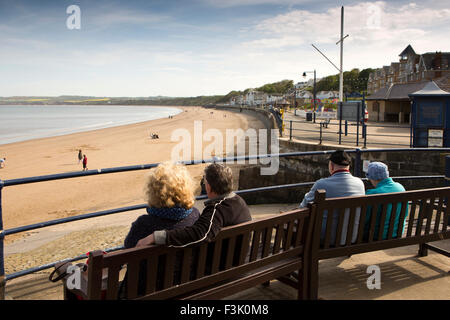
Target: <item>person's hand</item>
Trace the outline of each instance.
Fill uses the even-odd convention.
[[[142,247],[154,244],[155,242],[153,233],[148,236],[144,238],[139,240],[137,243],[136,247]]]

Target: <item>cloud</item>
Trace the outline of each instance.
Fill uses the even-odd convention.
[[[306,4],[314,2],[323,3],[328,3],[331,1],[325,1],[321,0],[317,1],[307,0],[203,0],[203,2],[209,5],[222,8],[230,7],[245,6],[268,5],[266,4],[279,5],[291,5]]]
[[[402,39],[420,39],[435,32],[443,35],[442,31],[434,27],[438,24],[450,26],[450,9],[436,9],[420,6],[413,3],[397,7],[389,5],[385,2],[366,2],[344,7],[344,33],[350,35],[347,41],[371,42],[375,41],[390,42]],[[294,10],[262,21],[254,26],[253,30],[260,33],[261,37],[247,43],[248,46],[273,48],[314,43],[332,44],[339,40],[340,32],[340,23],[341,7],[333,7],[324,12],[313,12],[305,10]]]

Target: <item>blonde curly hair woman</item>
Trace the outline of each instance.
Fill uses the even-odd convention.
[[[181,228],[192,225],[197,220],[200,215],[199,211],[194,206],[194,195],[192,178],[184,165],[176,164],[166,162],[160,164],[149,172],[144,190],[148,206],[147,210],[147,214],[141,216],[133,223],[124,243],[125,248],[130,248],[135,246],[140,239],[145,237],[157,230],[167,230]]]

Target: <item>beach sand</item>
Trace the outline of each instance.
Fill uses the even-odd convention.
[[[263,128],[263,124],[254,118],[243,114],[195,107],[183,107],[183,112],[170,119],[166,118],[135,124],[61,136],[0,145],[0,155],[7,158],[6,167],[0,170],[0,179],[4,180],[82,170],[82,166],[77,157],[79,148],[88,157],[88,170],[133,165],[156,163],[170,160],[172,148],[179,142],[171,142],[171,134],[176,129],[185,127],[193,136],[194,120],[202,120],[203,132],[211,128],[219,129],[225,138],[225,129]],[[145,203],[143,189],[147,170],[134,171],[36,183],[6,187],[2,191],[3,217],[4,229],[16,227],[60,218],[125,206]],[[204,164],[188,167],[199,189]],[[5,237],[6,244],[23,235]],[[160,139],[150,139],[150,133],[158,133]],[[209,143],[204,142],[203,147]]]

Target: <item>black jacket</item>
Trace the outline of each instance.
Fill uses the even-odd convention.
[[[205,207],[197,221],[191,226],[179,229],[166,230],[166,244],[175,247],[182,247],[201,242],[204,240],[213,240],[223,227],[234,225],[252,220],[248,206],[242,198],[234,193],[231,193],[227,195],[205,201]]]

